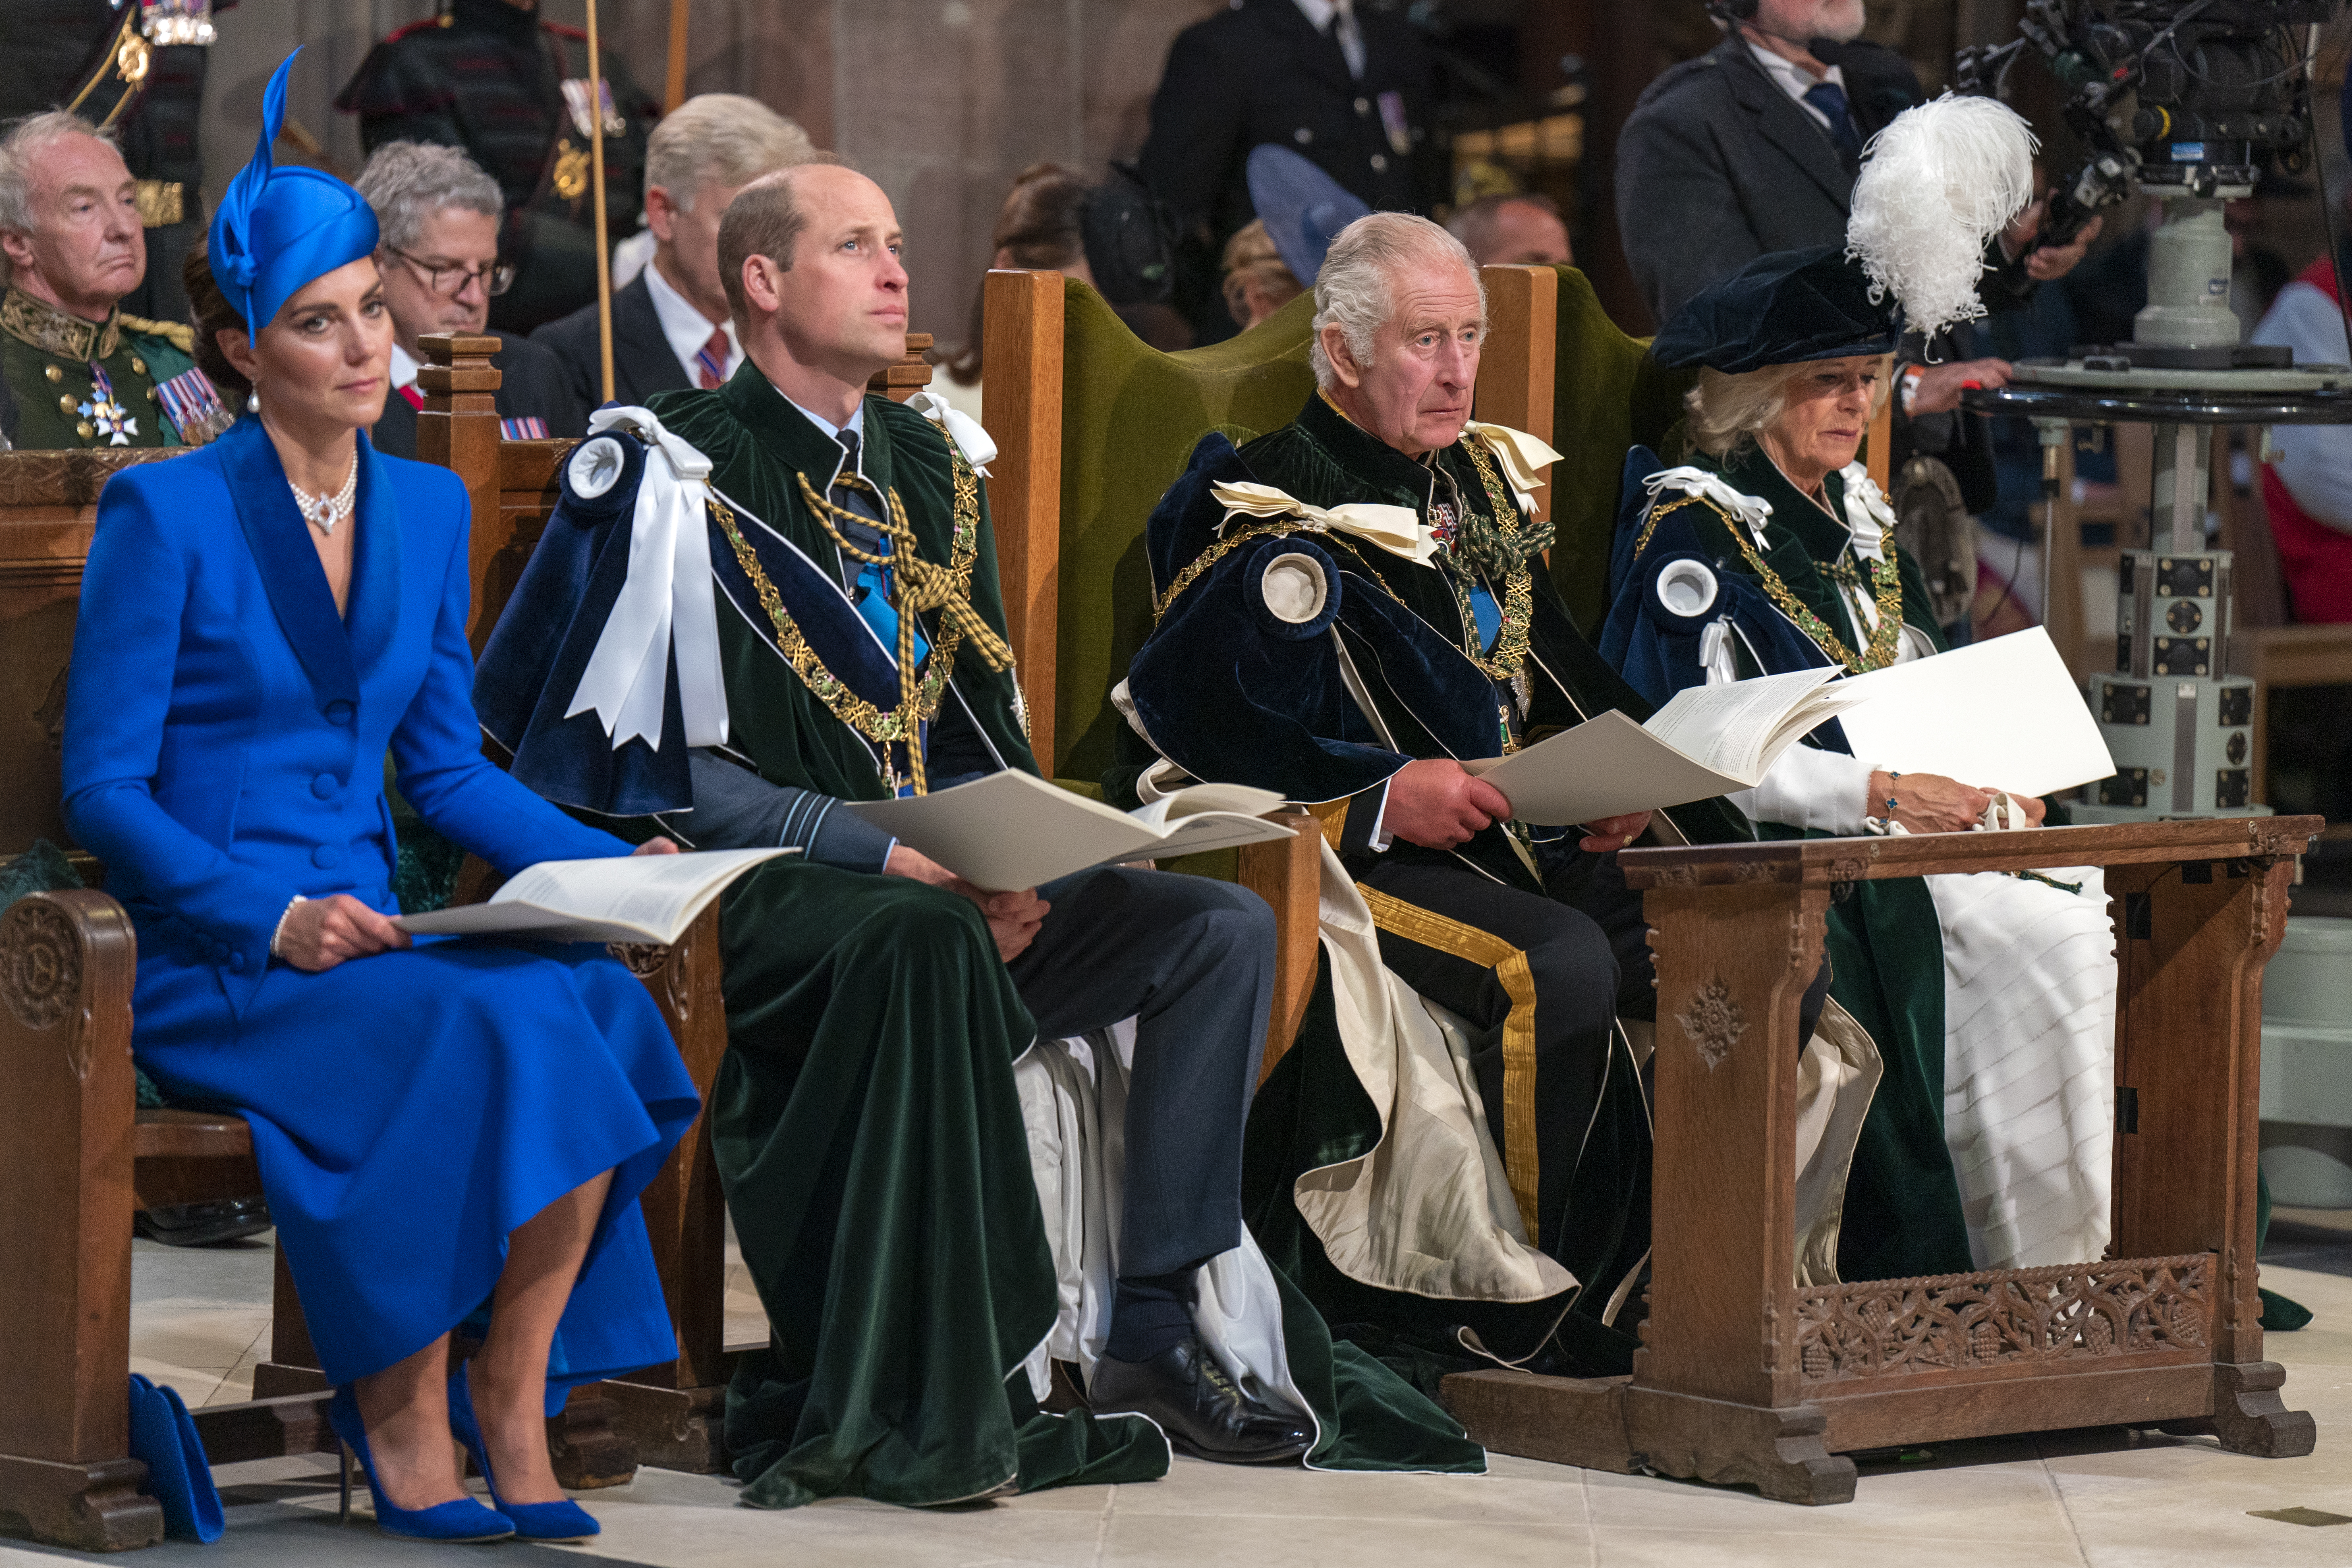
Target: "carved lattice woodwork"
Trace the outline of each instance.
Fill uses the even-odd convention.
[[[1820,1383],[2174,1351],[2209,1354],[2213,1308],[2213,1254],[2198,1254],[1804,1288],[1798,1292],[1800,1363],[1806,1382]]]

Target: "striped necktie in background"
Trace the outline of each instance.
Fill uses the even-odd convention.
[[[1862,148],[1861,140],[1853,121],[1846,95],[1838,84],[1822,80],[1811,88],[1803,94],[1805,101],[1828,119],[1827,132],[1833,144],[1843,157],[1849,160],[1859,159]]]
[[[726,378],[726,364],[730,344],[723,328],[714,330],[709,340],[695,354],[698,386],[705,390],[713,390],[722,385]]]

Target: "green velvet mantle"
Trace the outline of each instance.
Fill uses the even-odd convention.
[[[722,902],[723,993],[730,1041],[710,1099],[713,1148],[747,1267],[771,1323],[771,1347],[740,1361],[729,1394],[726,1436],[748,1504],[782,1509],[844,1494],[914,1506],[959,1501],[999,1489],[1150,1480],[1166,1471],[1168,1445],[1148,1421],[1040,1412],[1020,1367],[1055,1324],[1058,1295],[1012,1066],[1037,1034],[975,907],[945,889],[785,858],[738,881]],[[722,389],[657,395],[653,412],[714,462],[713,487],[823,563],[835,548],[800,499],[795,472],[829,477],[839,448],[781,398],[750,363]],[[1334,1468],[1482,1468],[1484,1456],[1438,1411],[1328,1336],[1304,1301],[1286,1290],[1285,1329],[1294,1371],[1324,1427],[1314,1462]],[[810,694],[768,643],[722,602],[719,615],[731,742],[769,780],[855,799],[884,791],[866,745]],[[927,560],[949,561],[953,479],[945,439],[929,421],[883,400],[865,404],[865,473],[900,496]],[[1008,673],[992,671],[960,657],[954,684],[1007,764],[1034,772]],[[984,510],[970,599],[1000,635],[1004,624]]]

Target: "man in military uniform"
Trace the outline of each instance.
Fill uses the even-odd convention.
[[[199,118],[213,13],[225,9],[235,0],[171,0],[164,5],[125,7],[121,0],[44,0],[40,5],[0,5],[0,121],[62,107],[114,132],[123,160],[135,179],[149,260],[145,281],[119,302],[130,313],[177,322],[190,314],[180,267],[202,229]]]
[[[148,262],[136,185],[110,134],[65,111],[49,111],[18,121],[0,142],[0,259],[5,262],[6,290],[0,298],[0,370],[21,409],[16,445],[30,448],[200,445],[226,426],[231,416],[192,358],[191,329],[126,315],[118,303],[142,285]]]
[[[594,300],[596,289],[590,138],[601,100],[609,232],[625,236],[636,227],[647,133],[659,105],[636,89],[608,54],[600,93],[588,84],[583,33],[539,20],[537,0],[455,0],[446,13],[398,31],[373,47],[336,100],[337,108],[360,115],[362,144],[369,153],[395,140],[460,146],[501,184],[506,208],[500,255],[516,270],[513,289],[492,300],[491,326],[521,334]]]

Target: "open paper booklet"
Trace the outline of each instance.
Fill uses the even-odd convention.
[[[400,917],[394,922],[412,934],[509,935],[555,942],[674,944],[706,907],[735,879],[763,860],[801,852],[795,847],[763,848],[540,862],[509,879],[487,902]]]
[[[1579,823],[1753,788],[1787,748],[1828,719],[1838,718],[1856,755],[1900,772],[1932,773],[2022,796],[2047,795],[2111,775],[2115,766],[2094,719],[2044,631],[2039,627],[1841,680],[1833,666],[1682,690],[1641,726],[1614,710],[1506,758],[1465,762],[1510,799],[1515,817],[1548,826]]]
[[[1684,689],[1641,725],[1614,709],[1508,757],[1464,762],[1466,771],[1483,776],[1510,801],[1515,818],[1549,826],[1583,823],[1754,787],[1782,752],[1806,733],[1864,699],[1852,682],[1831,684],[1836,666]]]
[[[1290,830],[1262,820],[1283,798],[1274,792],[1240,785],[1208,784],[1191,786],[1128,814],[1055,786],[1025,773],[1008,770],[925,795],[869,802],[844,802],[842,806],[897,837],[901,842],[980,888],[994,891],[1026,889],[1092,866],[1145,858],[1160,858],[1292,837]]]

